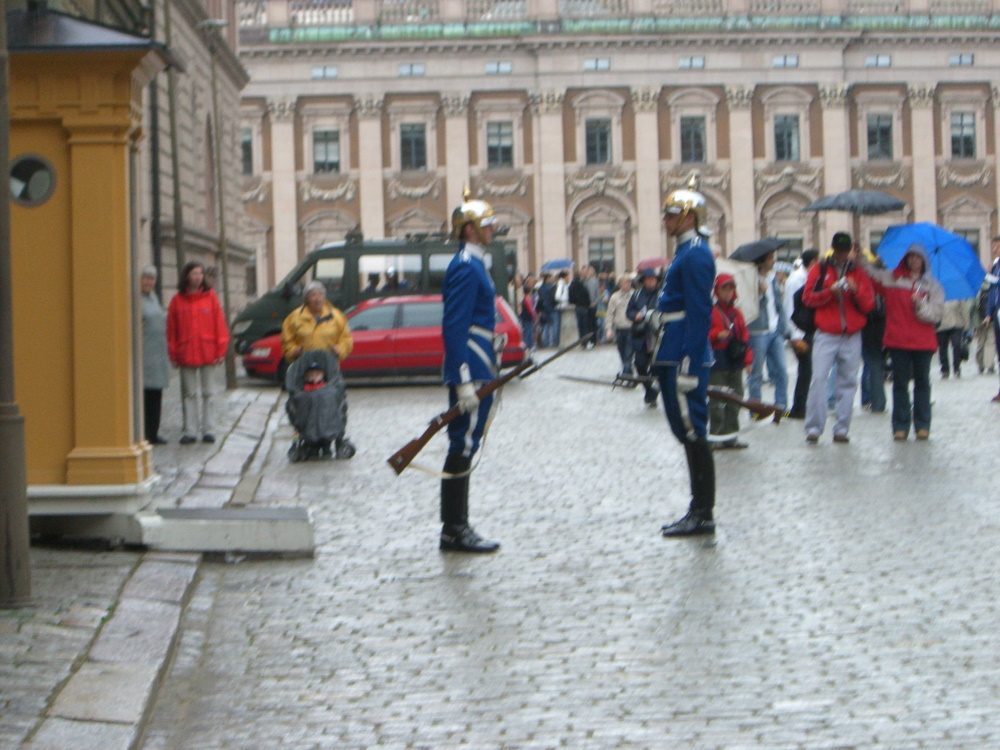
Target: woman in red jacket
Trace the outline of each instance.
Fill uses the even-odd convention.
[[[743,397],[743,372],[750,372],[753,360],[753,350],[748,346],[749,334],[742,312],[735,306],[736,294],[735,278],[730,274],[720,273],[715,282],[716,303],[712,310],[709,340],[713,350],[714,362],[710,370],[709,385],[731,389]],[[709,400],[710,436],[734,435],[729,439],[711,443],[714,449],[745,449],[748,445],[735,437],[739,429],[739,406],[716,400]]]
[[[909,247],[895,270],[877,269],[860,253],[859,263],[884,298],[886,319],[883,344],[890,354],[893,377],[893,397],[892,420],[893,438],[898,441],[906,440],[912,423],[918,440],[928,440],[931,423],[931,401],[930,366],[932,357],[937,348],[936,326],[943,313],[944,293],[939,283],[929,275],[929,259],[924,247],[916,242]],[[912,410],[909,391],[910,380],[914,382]]]
[[[206,282],[203,264],[189,261],[183,268],[179,278],[178,291],[171,300],[168,310],[167,329],[168,354],[173,366],[180,369],[183,419],[183,435],[180,442],[186,444],[194,443],[200,427],[203,443],[214,443],[213,423],[214,367],[223,361],[230,341],[227,324],[216,294]],[[200,389],[201,411],[199,422],[198,397]]]

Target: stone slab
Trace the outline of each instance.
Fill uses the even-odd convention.
[[[22,750],[128,750],[135,738],[136,727],[130,724],[119,724],[102,722],[79,721],[53,718],[49,718],[44,721],[31,741],[22,746]]]
[[[89,654],[90,661],[159,665],[166,657],[178,625],[181,609],[178,604],[140,599],[122,599],[111,618],[102,629]]]
[[[181,604],[197,572],[197,556],[192,556],[196,559],[192,562],[173,562],[165,560],[145,559],[127,583],[122,593],[123,599],[141,599],[152,600]]]
[[[137,724],[141,719],[161,665],[100,662],[88,662],[82,665],[67,683],[48,712],[48,717],[128,724]]]

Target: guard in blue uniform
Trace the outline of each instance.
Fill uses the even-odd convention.
[[[465,202],[454,211],[452,217],[452,238],[460,242],[459,249],[449,264],[442,283],[443,311],[442,331],[444,342],[444,382],[449,388],[449,408],[458,404],[463,414],[448,424],[449,449],[443,468],[444,477],[441,482],[441,550],[483,553],[493,552],[499,548],[499,543],[482,539],[468,523],[469,470],[488,422],[493,402],[492,394],[481,400],[475,393],[483,383],[496,378],[498,369],[497,345],[502,349],[494,334],[496,290],[485,264],[486,248],[492,240],[494,218],[491,206],[482,200],[470,200],[466,192]]]
[[[715,275],[714,259],[705,239],[706,202],[694,178],[688,188],[670,192],[664,203],[664,223],[668,233],[678,239],[674,258],[667,272],[657,306],[661,331],[653,366],[659,379],[666,416],[672,431],[685,449],[690,474],[691,498],[688,513],[676,522],[664,525],[661,530],[664,537],[688,536],[714,533],[715,476],[713,455],[708,442],[708,405],[707,390],[712,359],[709,337],[713,302],[712,298]]]

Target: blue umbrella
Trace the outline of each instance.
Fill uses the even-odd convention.
[[[545,262],[541,267],[541,271],[558,271],[568,269],[573,267],[574,263],[572,260],[564,259],[556,259]]]
[[[931,275],[943,286],[946,300],[975,298],[985,276],[985,271],[980,262],[977,252],[967,240],[933,223],[915,223],[889,227],[878,247],[878,254],[890,270],[897,266],[911,244],[921,243],[929,255]]]

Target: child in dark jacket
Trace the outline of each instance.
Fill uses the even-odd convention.
[[[736,294],[735,280],[733,275],[722,273],[717,276],[715,286],[716,303],[713,308],[709,339],[715,359],[710,372],[709,385],[728,388],[742,397],[744,392],[743,383],[743,373],[750,371],[754,355],[748,345],[749,334],[742,312],[735,306]],[[736,435],[739,430],[739,406],[718,400],[710,400],[710,436],[731,435],[731,438],[713,443],[715,450],[747,448],[747,444],[737,439]]]

